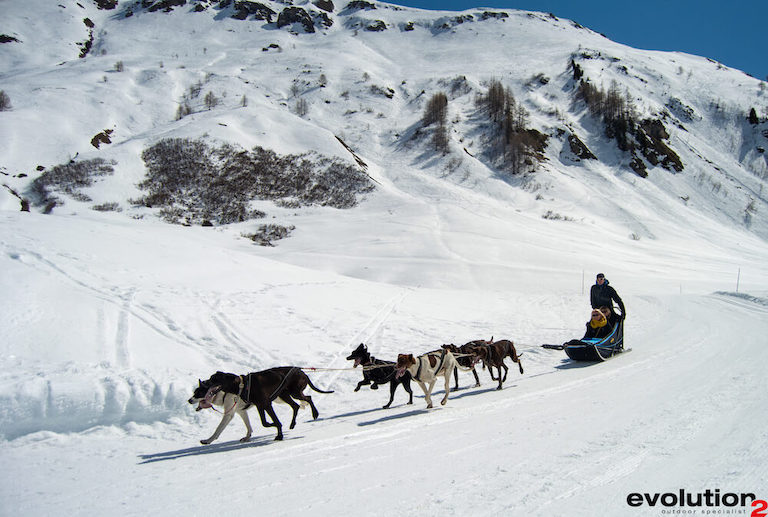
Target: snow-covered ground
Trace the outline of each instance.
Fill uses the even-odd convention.
[[[3,514],[202,515],[232,507],[269,515],[394,514],[445,513],[451,515],[594,515],[661,514],[658,508],[644,512],[626,506],[628,493],[719,490],[765,494],[768,435],[765,428],[768,303],[764,272],[753,262],[741,270],[750,296],[712,292],[732,289],[735,279],[726,267],[706,285],[696,271],[689,274],[701,290],[660,289],[658,282],[628,268],[606,270],[628,306],[627,343],[633,351],[600,365],[571,364],[562,353],[540,349],[539,343],[561,342],[580,334],[589,309],[576,264],[569,283],[552,281],[562,271],[549,265],[549,253],[540,253],[535,272],[508,269],[504,274],[520,279],[520,287],[438,285],[425,287],[353,278],[332,272],[289,265],[265,256],[260,249],[224,231],[128,221],[116,216],[52,216],[2,213],[2,293],[3,335],[0,414],[5,441],[0,444],[4,480],[0,487]],[[445,406],[428,411],[417,387],[413,406],[399,389],[392,409],[382,410],[387,390],[352,392],[362,373],[344,359],[358,343],[365,342],[376,357],[393,359],[400,352],[422,353],[448,342],[459,343],[492,336],[516,341],[526,374],[512,370],[502,391],[481,371],[482,388],[471,388],[469,373],[460,375],[461,388]],[[243,373],[278,365],[304,365],[315,384],[336,393],[312,395],[321,413],[317,422],[302,410],[297,427],[281,443],[251,415],[256,434],[250,443],[240,444],[245,429],[237,418],[214,445],[200,445],[221,419],[214,411],[196,413],[186,401],[197,381],[219,370]],[[369,265],[375,279],[387,269],[378,260],[391,260],[392,267],[431,279],[440,263],[405,251],[393,242]],[[665,270],[663,261],[648,253],[634,259]],[[483,254],[465,267],[482,271]],[[288,408],[277,406],[278,416],[287,423]],[[372,246],[379,238],[373,235],[358,240]],[[444,230],[458,240],[464,233]]]
[[[14,109],[0,114],[2,188],[0,192],[0,515],[198,515],[234,511],[262,515],[661,515],[666,506],[629,507],[628,494],[732,492],[768,499],[768,393],[764,376],[768,362],[768,246],[761,158],[740,121],[715,119],[709,107],[715,97],[732,113],[765,101],[754,79],[694,56],[631,50],[563,20],[511,11],[509,20],[478,21],[435,30],[457,14],[387,9],[340,14],[326,34],[308,35],[180,10],[121,19],[94,7],[64,0],[57,6],[39,1],[40,17],[28,17],[11,1],[1,4],[10,21],[0,31],[19,38],[25,47],[0,47],[0,88],[9,93]],[[145,147],[166,136],[206,138],[293,153],[311,150],[352,161],[334,136],[341,136],[366,162],[377,188],[352,209],[263,207],[271,220],[297,228],[274,248],[262,248],[241,237],[263,221],[210,228],[170,226],[130,202],[145,171],[139,155]],[[596,50],[618,57],[633,75],[625,82],[649,114],[675,97],[697,113],[680,129],[670,122],[671,142],[687,166],[679,175],[654,167],[646,180],[637,177],[567,92],[571,54]],[[386,411],[387,389],[352,391],[363,374],[344,358],[362,341],[382,360],[491,336],[514,340],[526,373],[512,369],[501,392],[483,371],[478,389],[465,372],[446,406],[428,410],[417,385],[412,407],[401,387]],[[217,442],[203,446],[222,416],[212,411],[196,412],[187,402],[198,380],[220,370],[241,374],[280,365],[303,366],[316,385],[334,394],[311,393],[321,415],[315,422],[306,410],[280,443],[252,411],[253,440],[241,444],[245,426],[235,418]],[[554,136],[540,171],[525,178],[506,178],[483,161],[471,120],[475,95],[492,77],[503,78],[531,111],[532,124],[553,136],[561,125],[581,135],[602,160],[593,163],[568,161]],[[632,351],[600,365],[575,364],[540,345],[580,337],[589,312],[588,292],[596,272],[604,272],[627,305],[626,344]],[[115,175],[86,190],[93,202],[67,200],[50,215],[20,212],[10,189],[23,194],[37,167],[64,163],[76,155],[116,159]],[[470,92],[451,96],[452,150],[448,157],[434,156],[423,141],[402,138],[417,129],[426,96],[464,73]],[[191,83],[199,80],[225,99],[220,107],[173,121],[174,108]],[[84,13],[96,23],[94,53],[79,61],[73,42],[84,40]],[[584,68],[608,82],[623,73],[610,60],[588,59]],[[297,81],[311,108],[304,119],[292,113],[291,85]],[[88,142],[95,133],[114,126],[113,144],[96,151]],[[388,33],[355,31],[365,17],[386,19]],[[122,212],[96,212],[91,205],[118,201]],[[539,71],[551,79],[545,87],[526,86]],[[504,48],[504,57],[476,53],[484,47]],[[278,415],[286,425],[291,413],[278,404]],[[393,87],[392,100],[371,86]],[[260,50],[277,41],[281,51]],[[548,210],[565,218],[543,219]],[[121,59],[124,72],[110,70]],[[415,31],[401,30],[414,19]]]

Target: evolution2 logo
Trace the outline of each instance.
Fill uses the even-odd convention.
[[[626,499],[628,505],[635,508],[644,507],[659,507],[663,515],[750,515],[750,517],[768,517],[768,502],[763,499],[758,499],[754,493],[721,493],[719,489],[712,490],[708,489],[703,492],[692,493],[680,488],[679,492],[655,493],[629,493]]]

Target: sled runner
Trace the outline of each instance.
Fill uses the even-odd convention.
[[[603,338],[584,338],[577,340],[572,340],[561,345],[545,344],[540,346],[546,349],[564,350],[569,358],[576,361],[590,361],[597,362],[604,361],[624,351],[623,342],[623,319],[620,319],[610,334]]]

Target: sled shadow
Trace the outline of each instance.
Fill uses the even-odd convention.
[[[564,359],[562,363],[553,368],[560,370],[564,370],[588,367],[595,364],[597,364],[601,361],[576,361]]]

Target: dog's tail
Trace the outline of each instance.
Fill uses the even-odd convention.
[[[524,354],[517,354],[513,346],[512,350],[514,355],[513,356],[513,362],[517,363],[519,368],[520,374],[524,374],[522,363],[520,359],[520,357]]]
[[[334,392],[333,390],[329,391],[322,390],[318,388],[313,384],[308,376],[307,377],[307,382],[309,387],[315,391],[321,393],[329,394]]]

